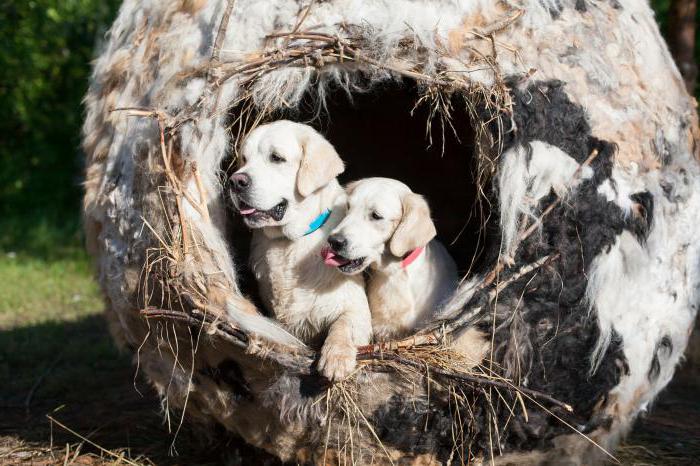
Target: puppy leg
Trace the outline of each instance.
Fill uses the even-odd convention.
[[[343,313],[331,326],[327,337],[322,348],[318,366],[320,373],[331,381],[338,381],[344,379],[354,370],[356,363],[357,346],[369,344],[371,337],[371,317],[368,309],[362,311],[354,310]]]

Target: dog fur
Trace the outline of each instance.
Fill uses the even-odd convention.
[[[328,235],[345,215],[345,194],[335,177],[344,170],[342,161],[331,144],[309,126],[287,121],[277,121],[257,128],[248,136],[242,147],[243,166],[231,177],[234,184],[237,176],[248,175],[250,183],[244,190],[233,193],[232,200],[249,227],[254,229],[251,251],[251,266],[258,281],[263,302],[285,328],[306,342],[314,345],[324,338],[318,368],[323,375],[332,380],[344,379],[355,368],[356,346],[368,344],[371,338],[371,320],[362,276],[345,276],[335,270],[325,267],[319,255]],[[307,235],[309,224],[326,209],[332,210],[330,216],[320,228]],[[286,200],[286,209],[281,218],[274,218],[270,213]]]
[[[335,240],[343,239],[345,245],[341,250],[333,251],[345,259],[358,261],[357,267],[344,273],[353,276],[368,268],[367,293],[372,315],[372,324],[375,337],[381,339],[405,336],[433,317],[447,298],[453,294],[457,284],[457,272],[455,263],[441,243],[435,239],[436,230],[430,216],[429,206],[423,197],[412,192],[408,186],[396,180],[385,178],[368,178],[348,185],[348,212],[340,224],[334,229],[329,241],[331,249]],[[421,247],[425,249],[408,265],[404,266],[403,259],[413,251]]]

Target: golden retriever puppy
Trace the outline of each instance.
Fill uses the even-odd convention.
[[[309,126],[284,120],[261,126],[252,131],[242,145],[242,166],[231,178],[232,201],[247,226],[254,230],[251,248],[251,265],[258,282],[263,301],[278,321],[299,338],[310,344],[323,342],[318,370],[331,381],[345,378],[356,366],[356,346],[370,343],[371,337],[371,319],[362,276],[349,277],[325,266],[319,256],[328,236],[345,215],[346,195],[336,178],[344,169],[343,162],[331,144]]]
[[[355,276],[368,267],[367,292],[372,318],[373,331],[376,338],[383,339],[405,336],[432,318],[457,286],[457,273],[455,264],[443,245],[434,239],[436,229],[431,219],[428,205],[422,196],[414,193],[404,184],[396,180],[384,178],[367,178],[348,185],[348,213],[328,238],[328,247],[322,252],[326,264],[350,276]]]

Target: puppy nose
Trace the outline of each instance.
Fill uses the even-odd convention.
[[[249,175],[245,173],[234,173],[231,178],[234,191],[239,192],[245,191],[249,187],[251,183],[251,179]]]
[[[337,234],[329,236],[328,241],[329,244],[334,251],[339,252],[343,250],[347,244],[347,239],[340,235]]]

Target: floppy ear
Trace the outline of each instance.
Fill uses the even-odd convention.
[[[347,195],[351,195],[355,188],[359,185],[362,180],[356,180],[346,184],[344,188]]]
[[[389,247],[392,254],[398,257],[402,257],[418,247],[422,247],[428,244],[436,234],[436,229],[430,217],[430,211],[427,203],[423,197],[414,193],[407,193],[402,198],[402,205],[403,213],[402,218],[390,241]]]
[[[302,196],[306,197],[316,190],[326,185],[344,171],[344,164],[340,157],[332,145],[316,131],[309,128],[302,137],[302,145],[303,153],[297,176],[297,189]]]

